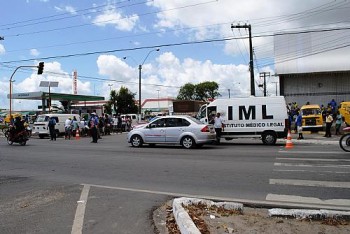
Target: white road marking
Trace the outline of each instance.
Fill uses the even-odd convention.
[[[328,155],[340,154],[344,155],[345,152],[331,151],[289,151],[281,150],[279,151],[278,152],[278,153],[295,154],[330,154]]]
[[[295,203],[291,203],[287,204],[284,202],[280,202],[276,201],[274,202],[270,202],[266,200],[263,201],[259,200],[254,200],[244,199],[229,197],[221,197],[204,195],[196,194],[192,194],[178,193],[166,192],[153,190],[133,189],[135,188],[120,187],[108,186],[92,184],[82,184],[83,186],[87,185],[91,187],[103,188],[108,189],[127,191],[134,192],[154,194],[161,195],[165,195],[175,197],[188,197],[195,198],[212,200],[230,202],[235,202],[247,204],[262,205],[278,206],[293,207],[300,205],[301,204]],[[334,206],[325,206],[318,204],[303,204],[304,209],[305,208],[316,209],[334,209]],[[340,208],[343,210],[349,210],[350,212],[350,206],[344,206]]]
[[[326,164],[306,164],[290,163],[274,163],[274,166],[278,166],[291,167],[319,167],[324,168],[322,167],[339,168],[350,168],[350,165],[342,165]]]
[[[84,185],[84,186],[81,193],[80,200],[76,202],[78,203],[72,228],[71,234],[81,234],[82,232],[84,218],[86,205],[87,204],[88,194],[90,189],[90,185]]]
[[[291,157],[285,158],[280,158],[278,157],[275,159],[280,160],[284,160],[301,161],[317,161],[334,162],[350,162],[350,159],[330,159],[314,158],[289,158]]]
[[[342,174],[350,174],[350,172],[333,171],[320,171],[304,170],[287,170],[279,169],[275,169],[272,171],[281,172],[299,172],[314,173],[327,173]]]
[[[269,182],[270,184],[281,185],[288,185],[301,186],[320,187],[339,188],[350,188],[350,182],[346,182],[326,181],[317,181],[305,180],[301,180],[281,179],[270,179]]]
[[[346,206],[350,206],[350,200],[348,199],[334,199],[322,200],[318,198],[310,197],[305,197],[288,195],[270,194],[266,195],[266,200],[269,201],[287,202],[296,203],[318,204],[323,205],[327,205]]]

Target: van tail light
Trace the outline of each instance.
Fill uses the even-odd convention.
[[[207,125],[201,129],[201,132],[210,132],[209,129],[209,127]]]
[[[290,125],[289,119],[285,119],[285,127],[288,129],[290,129],[291,126]]]

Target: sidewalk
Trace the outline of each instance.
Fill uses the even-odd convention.
[[[305,138],[301,140],[297,140],[298,136],[298,134],[293,132],[292,130],[291,136],[292,134],[292,140],[293,144],[312,144],[331,145],[338,145],[339,143],[340,137],[343,135],[333,135],[330,138],[324,137],[325,132],[312,133],[310,132],[303,132],[303,137]],[[277,143],[278,142],[285,142],[285,139],[278,139]]]

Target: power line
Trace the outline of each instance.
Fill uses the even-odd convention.
[[[37,34],[50,32],[66,30],[76,28],[87,26],[97,24],[107,23],[112,22],[119,21],[132,18],[135,18],[136,16],[134,14],[133,16],[123,17],[116,20],[116,19],[98,21],[98,22],[87,23],[76,25],[62,27],[36,31],[23,33],[19,33],[10,35],[4,35],[7,37],[16,37],[20,36]],[[193,7],[197,6],[214,2],[216,2],[216,0],[213,0],[209,1],[200,3],[183,6],[164,10],[145,13],[139,15],[136,17],[150,15],[157,14],[164,12]]]
[[[9,30],[15,28],[30,26],[40,24],[56,21],[63,20],[65,19],[78,17],[82,15],[84,15],[101,12],[103,10],[95,10],[97,9],[109,6],[113,6],[124,2],[128,2],[131,0],[124,0],[124,1],[113,4],[109,3],[101,5],[83,9],[79,10],[76,10],[75,13],[87,11],[89,11],[89,13],[83,14],[77,15],[79,14],[72,15],[68,12],[49,16],[31,19],[16,22],[7,24],[0,25],[0,27],[6,26],[17,25],[19,26],[16,26],[3,28],[0,30]],[[153,0],[149,0],[151,1],[146,1],[138,3],[130,4],[125,6],[117,7],[118,9],[142,4],[146,4],[149,2],[153,2]],[[53,19],[52,18],[58,17],[68,15],[70,16]],[[30,22],[33,22],[34,20],[34,23],[27,24]],[[44,20],[46,21],[41,21],[39,20]],[[45,20],[46,19],[50,19],[49,20]],[[35,21],[39,21],[39,22],[35,22]]]
[[[132,82],[133,81],[116,80],[118,79],[104,78],[96,77],[84,75],[79,75],[79,79],[86,80],[92,80],[100,82],[113,82],[123,84],[138,85],[138,81]],[[65,78],[69,77],[70,79],[70,74],[66,73],[62,73],[46,71],[44,75],[49,75],[55,77],[61,78]],[[180,88],[180,86],[171,85],[153,84],[143,83],[144,86],[162,87],[167,88]],[[23,68],[24,69],[18,71],[19,73],[28,74],[32,74],[33,69]],[[12,71],[16,66],[3,65],[9,69],[6,70]]]
[[[234,37],[228,37],[230,38],[215,39],[187,42],[182,42],[176,43],[166,44],[151,46],[136,47],[132,48],[116,49],[90,52],[61,55],[51,56],[38,58],[18,60],[14,61],[5,61],[0,63],[4,64],[8,64],[12,63],[25,62],[39,60],[47,60],[52,59],[65,58],[81,56],[86,56],[99,54],[110,53],[120,52],[131,51],[146,49],[152,49],[166,47],[178,46],[185,45],[202,44],[207,43],[218,42],[229,41],[239,39],[246,39],[249,37],[242,37],[238,38]],[[315,33],[335,31],[345,30],[349,30],[350,27],[346,27],[344,28],[321,29],[315,30],[308,30],[296,32],[288,32],[272,34],[265,34],[252,36],[252,38],[257,38],[287,35],[303,34],[310,33]]]

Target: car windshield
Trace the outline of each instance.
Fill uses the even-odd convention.
[[[36,120],[36,122],[47,122],[49,118],[48,116],[40,115],[39,115]]]
[[[317,108],[312,108],[308,109],[303,109],[302,111],[302,115],[317,115],[321,113],[321,110]]]

